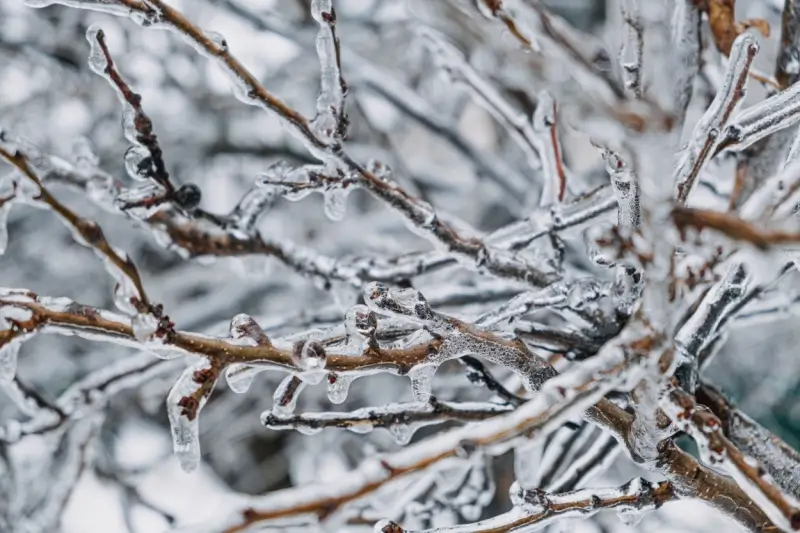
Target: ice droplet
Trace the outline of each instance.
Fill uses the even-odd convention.
[[[132,299],[138,298],[138,291],[127,278],[118,279],[118,282],[114,290],[114,303],[121,312],[134,316],[138,312],[136,308],[132,303]]]
[[[377,316],[365,305],[355,305],[347,311],[345,319],[345,328],[348,335],[357,335],[366,338],[370,338],[375,335],[377,328]]]
[[[264,368],[238,363],[230,365],[227,369],[225,375],[228,386],[234,393],[241,394],[246,393],[252,383],[255,376],[263,370]]]
[[[346,213],[347,194],[346,190],[337,186],[327,189],[324,193],[324,211],[327,217],[333,221],[339,221],[343,219]]]
[[[99,44],[98,35],[102,30],[97,24],[90,26],[86,33],[86,38],[90,45],[90,53],[88,59],[88,63],[92,71],[101,76],[106,76],[106,70],[108,66],[107,60]]]
[[[151,313],[138,313],[132,318],[131,323],[134,336],[137,340],[144,343],[152,340],[159,327],[159,320]]]
[[[13,379],[16,374],[18,355],[21,344],[16,338],[8,341],[0,347],[0,379],[9,381]]]
[[[422,402],[429,402],[431,395],[433,377],[437,369],[436,365],[426,364],[424,365],[419,365],[411,369],[408,374],[411,380],[412,390],[412,395],[415,401]]]
[[[288,415],[294,412],[300,392],[305,388],[306,383],[302,381],[298,384],[295,384],[295,377],[290,375],[283,379],[273,394],[273,403],[272,412],[278,415]],[[296,387],[295,389],[290,391],[292,387]]]
[[[133,179],[143,181],[148,179],[152,172],[152,157],[147,149],[139,145],[131,145],[124,154],[124,163],[127,174]],[[129,118],[132,127],[133,116]],[[123,121],[125,124],[127,119],[123,117]]]
[[[347,375],[330,373],[328,376],[328,384],[327,393],[329,401],[334,404],[341,404],[346,400],[350,385],[353,380],[352,376]]]
[[[204,31],[205,37],[207,37],[212,43],[218,47],[221,52],[228,52],[228,44],[225,38],[219,33],[212,31]]]
[[[209,368],[208,361],[203,360],[187,368],[175,383],[168,395],[166,403],[168,416],[170,423],[174,451],[184,471],[189,472],[194,471],[199,465],[201,457],[199,438],[199,426],[198,422],[199,414],[206,402],[213,387],[204,390],[197,399],[197,393],[203,385],[196,381],[195,373]]]
[[[300,369],[304,371],[315,370],[321,370],[325,368],[327,360],[325,351],[321,344],[316,341],[310,340],[296,342],[293,347],[292,360],[295,365]]]
[[[270,344],[269,338],[255,320],[247,314],[241,313],[233,317],[230,323],[229,330],[230,337],[235,340],[240,341],[244,344],[253,346]]]

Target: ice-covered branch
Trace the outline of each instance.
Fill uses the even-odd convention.
[[[635,98],[641,98],[643,94],[642,78],[643,70],[644,40],[644,29],[637,0],[626,0],[622,5],[622,17],[625,25],[623,31],[624,36],[622,46],[620,50],[620,62],[622,74],[626,89],[630,91]]]
[[[696,393],[698,401],[709,408],[718,417],[722,424],[722,430],[726,437],[743,453],[759,462],[781,488],[796,499],[800,499],[800,478],[797,474],[800,463],[800,455],[777,436],[753,420],[734,406],[723,394],[707,383],[700,383]]]
[[[786,531],[795,531],[800,529],[800,512],[795,499],[783,493],[763,467],[752,459],[744,455],[723,433],[721,421],[706,409],[697,406],[692,396],[675,387],[661,403],[666,412],[680,427],[694,438],[698,445],[705,461],[712,464],[721,463],[742,488],[764,511],[777,526]]]
[[[669,482],[652,483],[642,478],[637,478],[617,488],[587,489],[561,493],[547,493],[538,489],[530,490],[521,489],[517,484],[511,487],[511,499],[515,507],[505,514],[474,523],[428,530],[409,530],[390,522],[378,523],[375,530],[384,533],[490,533],[515,530],[531,531],[544,528],[562,519],[590,516],[604,510],[615,510],[624,520],[634,522],[640,515],[660,507],[665,503],[677,499]]]
[[[723,131],[721,142],[717,150],[742,150],[752,145],[758,141],[776,132],[796,124],[800,118],[800,88],[794,85],[740,112],[732,117]]]
[[[399,403],[384,407],[364,408],[347,413],[325,412],[321,413],[283,414],[269,411],[263,414],[261,419],[263,424],[270,429],[295,429],[306,434],[313,434],[325,428],[338,428],[347,429],[355,433],[367,433],[376,428],[386,428],[400,444],[407,444],[417,429],[424,426],[454,421],[466,422],[484,420],[511,411],[512,407],[497,404],[473,402],[469,403],[457,403],[440,401],[430,396],[428,403]]]
[[[317,114],[311,125],[320,136],[340,140],[346,135],[348,122],[345,110],[345,96],[347,92],[347,85],[342,77],[341,52],[338,38],[336,34],[336,14],[331,0],[311,0],[311,10],[312,16],[319,26],[319,30],[316,41],[317,52],[320,60],[320,93],[317,99]]]
[[[153,25],[166,27],[179,33],[189,40],[205,55],[216,60],[233,78],[235,85],[235,94],[245,103],[270,110],[282,118],[289,129],[300,138],[311,152],[324,161],[328,161],[357,176],[363,187],[403,215],[413,230],[429,238],[474,268],[481,268],[495,275],[520,280],[535,286],[543,286],[555,282],[559,276],[555,273],[499,250],[492,249],[479,239],[468,237],[443,220],[429,204],[410,195],[396,184],[382,180],[348,155],[339,143],[322,138],[314,132],[308,119],[287,105],[270,92],[229,52],[227,47],[212,39],[178,11],[159,0],[152,0],[145,4],[131,3],[128,7]]]
[[[705,163],[714,153],[715,147],[721,142],[725,142],[729,130],[723,130],[745,95],[748,71],[760,47],[750,34],[743,34],[737,38],[730,53],[730,58],[721,89],[695,127],[688,145],[679,156],[679,161],[673,176],[677,189],[678,202],[685,203]]]
[[[196,186],[189,184],[176,188],[170,179],[163,157],[163,153],[149,117],[143,110],[141,95],[132,90],[122,77],[115,65],[106,43],[103,29],[91,28],[86,34],[92,48],[89,59],[89,64],[93,71],[107,80],[116,89],[125,108],[123,115],[124,131],[132,145],[125,154],[126,169],[133,179],[150,179],[163,189],[162,195],[156,194],[127,202],[122,198],[118,198],[124,211],[135,207],[151,207],[165,201],[171,201],[180,208],[187,210],[197,207],[200,200],[200,192]]]
[[[699,71],[701,47],[701,12],[692,0],[677,0],[675,5],[671,23],[671,44],[674,50],[672,80],[673,78],[672,95],[674,106],[673,113],[675,117],[676,132],[681,132],[685,121],[686,112],[693,93],[695,81]]]
[[[762,250],[775,246],[789,245],[800,242],[800,232],[797,227],[797,223],[791,220],[782,224],[786,229],[780,225],[764,226],[749,222],[736,216],[722,212],[676,206],[672,211],[672,218],[679,230],[683,231],[687,228],[708,229],[718,232],[735,241],[742,241]]]
[[[139,271],[126,253],[115,248],[108,242],[101,227],[94,221],[81,217],[52,195],[42,182],[37,172],[21,152],[0,145],[0,156],[14,166],[30,183],[16,187],[17,199],[38,207],[44,207],[56,212],[72,232],[76,240],[81,244],[89,248],[100,258],[108,272],[117,283],[114,292],[115,303],[120,310],[133,317],[131,321],[135,337],[145,339],[168,334],[173,326],[160,304],[153,304],[147,297]]]

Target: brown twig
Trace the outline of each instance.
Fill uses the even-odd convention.
[[[0,156],[16,167],[20,171],[38,187],[40,192],[36,199],[53,210],[73,229],[81,236],[84,242],[100,256],[108,261],[130,280],[138,294],[138,302],[130,302],[137,307],[148,312],[152,306],[147,297],[139,272],[130,258],[117,252],[108,242],[101,228],[96,222],[83,218],[71,210],[54,197],[43,185],[40,179],[28,163],[26,157],[19,152],[12,153],[0,145]]]
[[[715,211],[675,206],[672,211],[672,219],[681,232],[690,227],[698,229],[708,228],[721,233],[734,240],[745,241],[760,249],[765,250],[773,246],[800,242],[800,233],[757,227],[752,223],[727,213]]]
[[[98,30],[96,34],[96,41],[105,59],[105,67],[104,72],[112,84],[118,91],[121,96],[130,106],[134,113],[133,118],[133,125],[136,132],[136,141],[146,148],[150,154],[150,158],[146,163],[147,168],[143,169],[149,178],[164,188],[167,198],[172,198],[175,193],[175,188],[171,182],[163,157],[163,153],[153,128],[152,122],[143,109],[140,94],[135,92],[125,81],[117,69],[106,44],[104,30]]]
[[[713,413],[696,404],[694,398],[689,394],[675,387],[669,394],[670,400],[674,403],[676,411],[673,415],[674,420],[691,425],[690,432],[700,445],[706,447],[710,453],[710,460],[729,464],[735,477],[743,478],[743,482],[739,480],[739,485],[751,485],[751,490],[767,501],[782,517],[788,527],[793,530],[800,530],[800,511],[781,491],[773,482],[765,477],[766,472],[763,467],[744,455],[722,432],[722,423]]]
[[[335,160],[350,172],[356,175],[364,188],[396,210],[422,231],[446,247],[453,254],[468,258],[494,275],[516,279],[537,286],[546,286],[558,280],[558,275],[554,272],[543,271],[521,260],[508,258],[504,253],[492,250],[480,239],[462,236],[455,228],[438,216],[431,206],[410,195],[398,185],[382,180],[349,156],[338,142],[330,142],[318,136],[312,129],[308,119],[265,89],[261,83],[224,47],[215,42],[181,13],[160,0],[149,0],[146,4],[131,0],[119,0],[125,5],[142,14],[150,20],[168,25],[193,41],[208,54],[218,60],[246,89],[247,98],[257,105],[262,106],[274,112],[312,148]]]

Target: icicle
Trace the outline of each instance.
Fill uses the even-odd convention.
[[[294,412],[300,392],[305,388],[306,383],[302,381],[298,382],[296,376],[288,376],[281,381],[273,395],[273,403],[272,412],[278,415],[288,415]]]
[[[334,404],[343,404],[346,400],[350,385],[354,379],[354,376],[347,374],[329,373],[327,379],[328,384],[327,389],[327,395],[330,402]]]
[[[411,380],[412,390],[412,395],[415,401],[427,403],[430,399],[431,395],[433,378],[437,369],[437,365],[427,364],[416,366],[409,371],[408,375]]]
[[[334,31],[336,20],[331,0],[311,0],[311,15],[320,27],[316,40],[316,48],[320,64],[320,92],[316,103],[317,113],[312,122],[312,127],[318,136],[329,141],[340,141],[345,134],[346,120],[344,107],[345,87],[340,73],[338,43]]]
[[[364,348],[364,344],[372,346],[376,345],[377,319],[376,315],[366,305],[357,305],[350,308],[347,312],[345,318],[345,330],[348,337],[348,347],[354,352],[360,353]]]
[[[618,154],[610,150],[603,150],[603,157],[606,163],[606,169],[609,175],[617,199],[618,211],[618,227],[623,228],[636,228],[640,226],[641,220],[639,201],[639,189],[638,178],[635,173]]]
[[[624,85],[637,99],[642,97],[642,58],[643,50],[642,33],[643,29],[639,9],[638,0],[625,0],[622,5],[622,13],[625,24],[624,34],[620,51],[620,63]]]
[[[210,386],[202,379],[210,369],[208,361],[202,360],[186,369],[169,392],[167,399],[167,411],[170,423],[174,452],[186,472],[191,472],[199,466],[201,457],[200,450],[198,416],[213,389],[213,382]]]
[[[242,198],[229,216],[230,225],[248,233],[254,229],[259,219],[272,205],[280,192],[274,183],[280,182],[293,171],[292,167],[284,161],[278,161],[270,166],[267,170],[256,178],[255,184]]]
[[[94,24],[86,31],[86,38],[90,45],[90,53],[88,59],[88,63],[92,71],[100,76],[107,77],[108,75],[106,71],[108,67],[108,62],[99,43],[98,34],[102,31],[99,25]]]
[[[333,221],[340,221],[346,216],[346,209],[348,190],[336,184],[334,184],[327,188],[324,193],[324,211],[327,217]]]
[[[228,386],[234,393],[241,394],[246,393],[250,387],[255,376],[265,370],[265,367],[237,363],[229,366],[226,370],[225,376]]]

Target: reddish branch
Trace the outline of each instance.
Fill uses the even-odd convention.
[[[699,230],[706,228],[719,232],[732,239],[746,242],[760,249],[765,250],[773,246],[795,243],[800,242],[800,233],[758,227],[752,223],[731,214],[715,211],[675,206],[672,211],[672,218],[679,230],[684,233],[687,228],[695,228]]]

